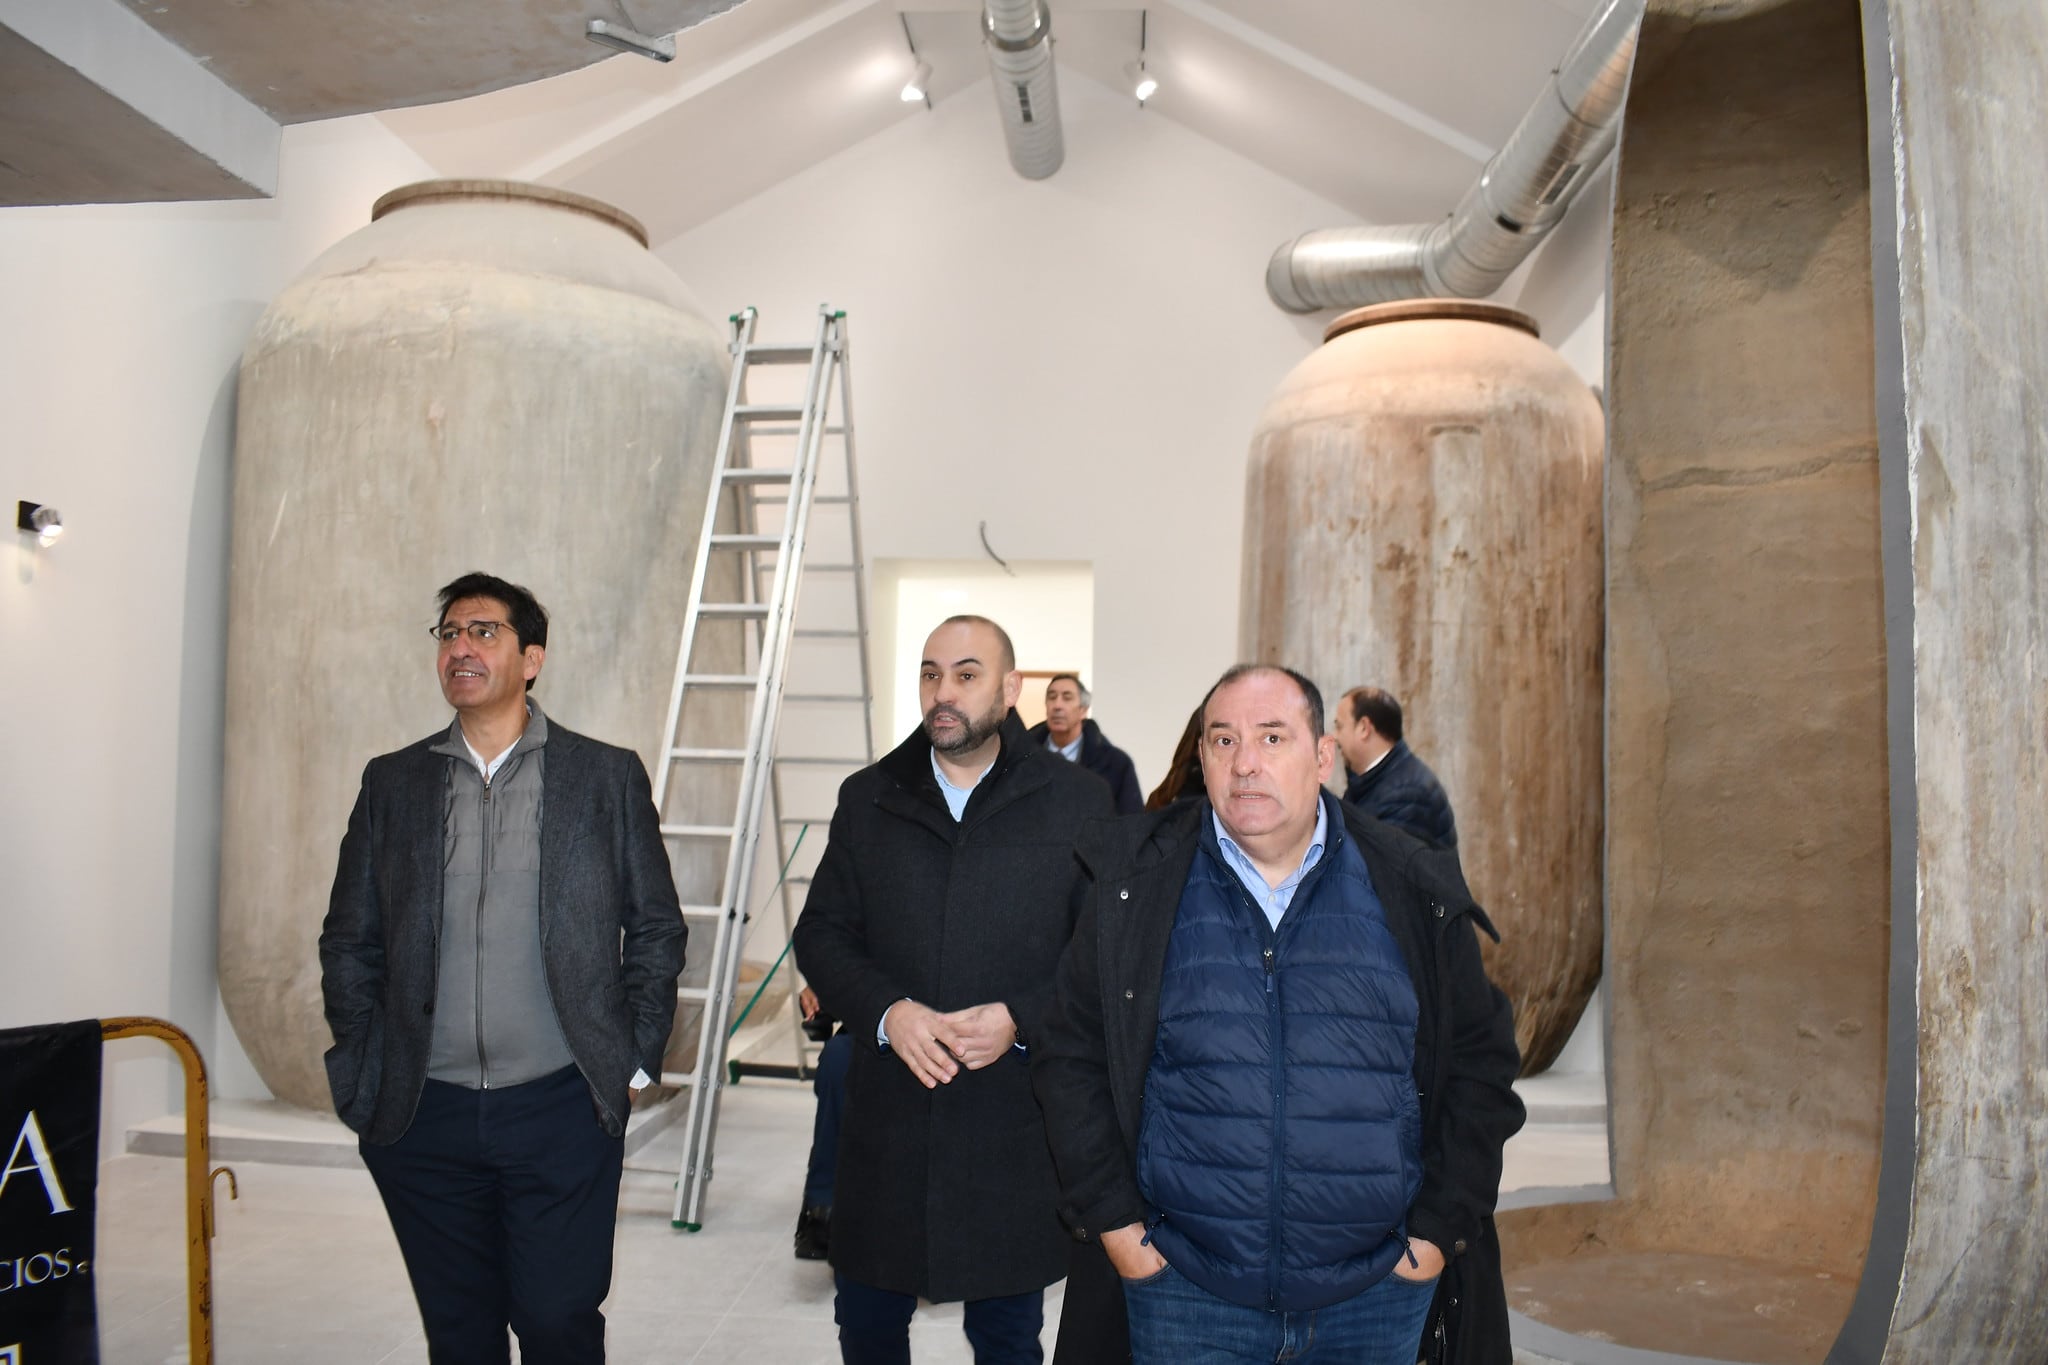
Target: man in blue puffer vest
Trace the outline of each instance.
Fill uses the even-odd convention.
[[[1301,1361],[1414,1365],[1433,1317],[1441,1319],[1451,1360],[1509,1360],[1504,1290],[1491,1223],[1505,1141],[1522,1123],[1511,1006],[1485,975],[1474,930],[1493,931],[1465,888],[1454,853],[1432,848],[1324,794],[1336,757],[1315,685],[1290,669],[1243,664],[1224,674],[1203,704],[1201,750],[1206,799],[1084,829],[1078,851],[1086,873],[1076,932],[1060,966],[1055,1003],[1032,1045],[1032,1067],[1061,1186],[1062,1216],[1078,1242],[1097,1244],[1115,1275],[1106,1294],[1079,1267],[1070,1281],[1058,1360],[1115,1359],[1122,1348],[1116,1286],[1127,1308],[1130,1356],[1138,1362]]]

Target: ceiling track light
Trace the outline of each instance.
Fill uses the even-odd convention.
[[[619,51],[641,56],[663,63],[673,61],[675,54],[674,36],[653,36],[642,33],[626,25],[599,18],[592,18],[586,24],[586,38]]]
[[[1135,98],[1141,106],[1157,91],[1159,82],[1147,69],[1146,57],[1148,37],[1148,11],[1141,9],[1140,14],[1141,25],[1139,50],[1137,59],[1122,69],[1129,82]]]
[[[899,10],[898,15],[907,48],[913,60],[913,68],[910,78],[901,89],[900,98],[905,103],[923,103],[930,110],[929,84],[932,71],[930,64],[919,56],[911,32],[907,13]]]
[[[900,98],[907,103],[928,101],[928,87],[932,69],[929,63],[919,59],[915,64],[911,77],[901,89]]]

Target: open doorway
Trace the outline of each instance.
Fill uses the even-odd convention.
[[[892,747],[921,722],[915,674],[925,639],[940,621],[957,614],[983,615],[999,623],[1011,636],[1026,683],[1017,710],[1027,726],[1043,719],[1044,682],[1056,671],[1091,676],[1093,652],[1093,571],[1091,563],[1066,561],[1013,561],[1008,569],[988,560],[882,560],[875,561],[872,595],[875,621],[871,639],[879,747]]]

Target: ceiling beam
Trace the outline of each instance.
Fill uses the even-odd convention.
[[[885,0],[843,0],[714,66],[670,90],[641,101],[626,112],[584,132],[518,168],[513,174],[514,179],[541,181],[572,176],[586,160],[603,153],[607,147],[697,97],[858,14],[882,4]]]
[[[32,91],[37,108],[9,109],[0,122],[0,144],[17,154],[9,139],[17,135],[33,145],[18,148],[19,158],[34,160],[40,173],[20,188],[32,195],[34,178],[64,187],[53,199],[10,199],[14,202],[108,202],[183,198],[208,199],[266,196],[276,192],[281,131],[272,118],[115,0],[0,0],[0,25],[18,41],[19,70],[0,73],[0,86]],[[86,120],[86,125],[45,126],[36,120],[61,109]]]
[[[1463,133],[1394,96],[1280,40],[1204,0],[1163,0],[1164,5],[1219,31],[1241,43],[1385,115],[1484,166],[1497,150]]]

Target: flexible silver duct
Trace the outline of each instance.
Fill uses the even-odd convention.
[[[1613,147],[1646,0],[1605,0],[1570,48],[1550,83],[1447,220],[1427,225],[1325,229],[1308,232],[1281,246],[1270,260],[1265,279],[1270,297],[1282,308],[1297,313],[1422,297],[1484,297],[1498,288],[1568,210],[1574,197]]]
[[[1060,168],[1064,154],[1052,50],[1050,14],[1043,0],[984,0],[983,29],[1010,163],[1019,174],[1030,179],[1045,179]]]

